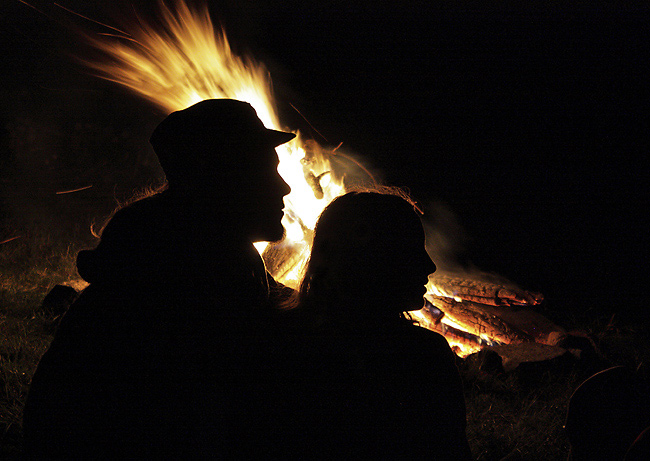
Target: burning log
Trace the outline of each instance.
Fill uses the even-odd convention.
[[[456,325],[461,329],[470,332],[476,336],[483,338],[488,338],[492,341],[505,344],[512,343],[520,343],[533,340],[530,335],[513,327],[506,322],[488,305],[484,305],[468,301],[457,301],[450,298],[427,294],[426,299],[438,309],[444,313],[444,316],[449,324]]]
[[[540,314],[526,307],[540,304],[544,297],[540,294],[526,291],[508,281],[484,274],[470,274],[439,271],[429,277],[428,292],[425,298],[429,306],[419,312],[418,319],[423,327],[442,333],[452,342],[459,345],[462,352],[466,354],[488,345],[534,343],[550,344],[554,333],[565,334],[564,330]]]
[[[427,301],[424,308],[418,311],[413,311],[408,313],[410,318],[415,321],[420,327],[428,329],[438,333],[445,337],[453,351],[458,355],[463,357],[474,352],[477,352],[486,346],[492,346],[497,343],[481,337],[467,331],[454,327],[442,322],[442,320],[445,315],[442,311]]]
[[[435,286],[443,296],[455,297],[481,304],[496,306],[512,306],[539,305],[543,300],[543,294],[523,290],[508,282],[487,280],[485,276],[470,276],[466,274],[442,271],[437,271],[429,277],[430,283]]]
[[[462,356],[481,350],[482,346],[480,340],[465,332],[455,329],[444,324],[441,323],[433,330],[443,335],[447,340],[451,348],[457,355]]]

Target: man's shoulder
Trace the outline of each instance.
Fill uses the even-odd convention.
[[[102,239],[106,234],[110,235],[117,230],[124,228],[136,228],[142,226],[149,226],[156,222],[158,217],[166,215],[170,213],[169,204],[169,198],[165,191],[157,194],[138,200],[123,207],[116,211],[107,224],[102,234]]]
[[[162,212],[168,212],[171,200],[171,196],[168,191],[164,191],[134,201],[120,208],[115,214],[113,218],[132,217],[136,217],[140,215]]]

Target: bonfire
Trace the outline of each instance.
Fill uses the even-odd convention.
[[[195,9],[178,0],[172,8],[160,3],[161,20],[156,27],[141,21],[135,26],[124,30],[109,26],[106,33],[87,37],[89,42],[103,54],[102,60],[84,61],[99,76],[129,89],[167,113],[185,108],[199,101],[210,98],[231,98],[249,102],[267,127],[276,130],[293,131],[280,123],[273,95],[270,76],[264,65],[249,57],[241,57],[234,54],[227,40],[224,30],[215,28],[206,7]],[[520,288],[510,281],[489,274],[439,271],[430,275],[423,308],[408,314],[423,327],[442,333],[458,355],[464,356],[488,346],[527,342],[550,343],[561,329],[531,309],[542,302],[544,296]],[[332,163],[343,155],[334,148],[326,148],[294,131],[297,135],[294,140],[277,148],[280,163],[277,171],[291,188],[291,193],[284,198],[284,216],[285,238],[279,242],[256,242],[255,246],[262,256],[270,273],[277,281],[291,288],[297,287],[310,251],[313,230],[319,214],[332,199],[346,192],[347,177]]]

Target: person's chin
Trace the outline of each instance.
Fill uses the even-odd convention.
[[[415,311],[419,310],[423,308],[425,304],[424,298],[422,297],[420,298],[415,298],[409,302],[404,304],[408,305],[408,307],[405,311]]]
[[[273,234],[269,234],[267,240],[267,241],[272,242],[276,242],[281,241],[284,237],[284,228],[282,228],[282,229]]]

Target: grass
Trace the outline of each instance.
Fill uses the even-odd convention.
[[[465,377],[465,393],[468,412],[468,427],[467,434],[474,457],[478,460],[493,460],[502,458],[528,460],[553,460],[566,459],[568,452],[568,441],[562,431],[568,400],[578,382],[576,373],[571,373],[561,376],[546,375],[540,382],[538,386],[530,387],[521,383],[520,377],[512,374],[502,378],[494,377]]]
[[[30,380],[39,360],[51,341],[58,319],[41,311],[40,306],[44,297],[54,285],[78,278],[74,262],[77,251],[89,243],[59,244],[62,239],[34,232],[0,246],[0,459],[18,459],[22,451],[21,415]],[[563,460],[567,457],[569,445],[562,428],[569,398],[577,385],[594,371],[593,364],[588,367],[578,361],[575,365],[542,370],[533,375],[512,372],[506,375],[489,375],[461,365],[468,413],[468,438],[476,460]],[[650,350],[647,332],[619,325],[608,316],[586,322],[582,319],[564,319],[566,323],[575,323],[593,339],[602,354],[600,365],[619,364],[637,368],[646,374]]]
[[[45,295],[56,285],[78,278],[75,266],[75,256],[79,247],[63,243],[51,236],[23,230],[21,238],[15,239],[0,246],[0,458],[13,457],[20,455],[22,410],[31,378],[39,361],[52,339],[58,319],[41,311],[40,306]]]

